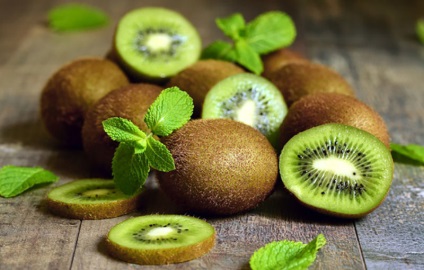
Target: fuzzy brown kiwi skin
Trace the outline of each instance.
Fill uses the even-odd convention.
[[[351,96],[355,96],[355,92],[347,81],[339,74],[335,71],[323,65],[311,62],[309,63],[290,63],[276,70],[270,74],[268,79],[281,91],[288,107],[289,107],[296,101],[300,99],[300,98],[309,94],[321,92],[332,92],[339,93]]]
[[[81,129],[85,118],[85,114],[89,107],[102,97],[112,90],[128,84],[129,82],[127,77],[119,67],[111,61],[99,58],[82,58],[73,61],[63,66],[51,76],[42,90],[40,104],[41,117],[48,132],[54,137],[66,145],[74,147],[81,147]]]
[[[176,86],[185,91],[193,98],[194,110],[193,118],[198,118],[201,114],[202,105],[206,95],[211,88],[218,82],[232,75],[233,75],[245,72],[242,68],[230,62],[219,60],[207,59],[209,60],[200,60],[171,78],[166,87]]]
[[[384,143],[387,148],[390,149],[390,136],[383,118],[373,109],[361,101],[353,97],[337,93],[316,93],[304,97],[293,104],[290,108],[281,126],[281,147],[291,138],[295,135],[310,128],[320,125],[330,123],[337,123],[352,126],[370,133],[375,136]]]
[[[263,73],[261,75],[266,78],[269,78],[271,73],[288,64],[293,63],[308,63],[310,59],[308,59],[299,53],[291,49],[287,48],[283,48],[263,56],[262,58],[264,69]]]
[[[216,232],[211,237],[206,240],[199,243],[184,247],[169,249],[167,249],[160,253],[156,250],[151,251],[147,250],[144,250],[142,255],[138,252],[115,243],[106,238],[105,243],[107,249],[110,255],[116,258],[127,262],[132,263],[143,265],[158,265],[179,263],[189,261],[202,256],[214,247],[216,239]]]
[[[148,109],[163,89],[162,87],[156,85],[144,83],[139,83],[135,84],[131,84],[113,91],[105,96],[95,104],[92,107],[87,113],[86,120],[82,129],[83,147],[86,154],[93,166],[94,171],[100,175],[111,175],[111,164],[114,153],[118,143],[111,140],[105,132],[103,128],[102,122],[111,117],[122,117],[130,120],[142,130],[147,132],[148,128],[144,121],[144,116]]]
[[[227,119],[197,119],[190,122],[169,136],[161,140],[171,152],[174,158],[176,169],[170,172],[157,172],[157,176],[161,189],[173,200],[189,212],[202,215],[217,216],[230,215],[247,211],[254,208],[271,194],[274,188],[278,174],[278,159],[275,151],[265,136],[255,129],[242,123]]]

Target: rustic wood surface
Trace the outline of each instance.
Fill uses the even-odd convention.
[[[419,44],[415,36],[415,23],[419,16],[424,16],[424,1],[253,1],[184,1],[159,0],[139,1],[85,1],[104,9],[112,18],[111,25],[97,30],[64,34],[54,33],[46,27],[46,13],[51,7],[66,1],[12,1],[0,0],[0,166],[10,164],[28,166],[41,166],[60,175],[60,181],[53,185],[35,189],[11,199],[0,198],[0,269],[249,269],[248,260],[254,250],[271,241],[286,239],[307,242],[321,232],[327,237],[327,244],[319,253],[311,269],[424,269],[424,168],[396,163],[393,185],[387,198],[377,210],[360,220],[341,220],[322,216],[302,207],[286,193],[280,189],[254,211],[228,218],[208,219],[216,228],[218,237],[215,248],[205,256],[187,263],[167,266],[143,267],[120,262],[108,256],[103,247],[104,237],[113,225],[131,216],[152,213],[180,213],[155,186],[153,174],[149,179],[150,187],[145,203],[137,213],[109,220],[83,221],[60,218],[49,213],[41,201],[51,188],[74,179],[91,177],[90,169],[82,151],[65,149],[51,139],[42,126],[39,116],[39,98],[41,90],[48,77],[63,64],[83,56],[104,56],[110,46],[114,25],[127,10],[143,6],[164,6],[181,12],[197,27],[205,44],[222,37],[213,20],[240,11],[248,20],[265,11],[277,9],[288,12],[293,18],[298,29],[298,36],[293,48],[315,61],[328,65],[342,74],[355,87],[358,98],[377,110],[386,121],[393,142],[424,144],[424,46]]]

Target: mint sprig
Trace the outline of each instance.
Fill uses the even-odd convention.
[[[395,162],[403,163],[407,164],[421,166],[419,165],[424,165],[424,146],[419,145],[415,144],[402,145],[400,144],[392,143],[390,144],[392,156]]]
[[[39,185],[52,183],[58,180],[57,176],[51,172],[39,167],[26,167],[10,165],[6,165],[0,169],[0,196],[8,198],[16,196],[33,187]]]
[[[76,3],[70,3],[57,6],[51,9],[48,13],[48,23],[49,27],[58,32],[78,31],[90,29],[103,26],[109,22],[109,18],[107,14],[101,10],[95,7],[89,5]]]
[[[249,262],[252,270],[292,269],[295,270],[307,269],[316,259],[316,255],[319,249],[326,244],[326,240],[323,234],[319,234],[314,240],[307,244],[300,242],[288,241],[288,240],[272,242],[255,251]]]
[[[295,26],[290,16],[283,12],[277,11],[270,11],[259,16],[247,24],[242,15],[237,13],[225,18],[218,18],[216,21],[217,26],[221,29],[224,34],[232,40],[231,43],[219,40],[212,43],[203,50],[202,55],[203,59],[213,58],[237,63],[256,74],[262,73],[263,69],[263,65],[260,56],[284,47],[290,46],[293,42],[296,36],[296,31]]]
[[[111,139],[120,143],[115,152],[112,163],[112,172],[115,184],[124,194],[131,195],[137,192],[144,184],[148,176],[151,167],[157,170],[166,172],[176,169],[172,155],[165,145],[155,138],[155,136],[168,136],[175,130],[179,128],[189,121],[194,107],[192,98],[185,92],[176,87],[164,89],[161,93],[149,108],[145,116],[144,121],[150,130],[146,133],[141,130],[133,123],[129,120],[124,118],[116,117],[109,118],[102,122],[105,131]]]

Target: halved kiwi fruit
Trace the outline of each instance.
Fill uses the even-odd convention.
[[[312,128],[298,134],[288,141],[281,152],[279,165],[281,177],[285,186],[300,202],[314,209],[327,214],[341,217],[354,218],[361,217],[369,213],[379,206],[387,195],[393,179],[393,162],[390,152],[382,142],[368,132],[349,126],[331,123]]]
[[[250,73],[241,73],[229,77],[219,82],[213,87],[209,91],[205,98],[202,111],[202,118],[206,119],[215,118],[223,118],[235,120],[244,123],[257,129],[269,139],[272,144],[276,143],[279,133],[279,129],[288,110],[282,95],[274,85],[264,78]]]
[[[103,219],[117,217],[135,211],[137,207],[142,191],[141,189],[136,195],[129,196],[124,194],[116,188],[113,180],[103,179],[84,179],[73,181],[57,187],[53,189],[48,193],[46,201],[48,209],[55,214],[74,219]]]
[[[40,103],[42,120],[48,132],[60,141],[67,145],[74,146],[81,146],[81,130],[85,117],[86,111],[98,100],[111,91],[128,84],[129,82],[127,77],[121,69],[114,63],[108,60],[95,58],[82,58],[73,61],[63,66],[52,75],[42,90]]]
[[[122,17],[117,26],[114,38],[114,46],[113,48],[120,63],[130,74],[141,79],[160,80],[170,77],[198,60],[201,52],[201,40],[197,31],[189,21],[179,13],[168,9],[156,7],[147,7],[130,11]]]
[[[188,261],[199,257],[210,251],[214,247],[216,234],[214,227],[205,221],[194,217],[179,215],[147,215],[128,219],[116,225],[109,231],[106,242],[107,249],[112,256],[127,262],[145,265],[153,265],[177,263]]]

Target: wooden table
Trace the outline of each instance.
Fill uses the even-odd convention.
[[[418,1],[234,1],[176,1],[172,0],[120,1],[86,1],[105,10],[113,18],[110,26],[92,31],[63,34],[54,33],[45,26],[46,11],[62,1],[12,1],[0,0],[0,166],[10,164],[26,166],[40,166],[50,170],[60,176],[60,181],[54,185],[36,189],[11,199],[0,198],[0,269],[140,269],[144,267],[121,262],[107,256],[102,243],[111,226],[131,216],[152,213],[179,213],[157,189],[151,189],[140,212],[114,219],[90,221],[72,220],[58,217],[49,213],[41,201],[52,187],[74,179],[91,177],[90,168],[82,151],[65,149],[51,139],[44,129],[39,117],[39,100],[40,92],[48,77],[64,63],[83,56],[103,56],[110,47],[114,25],[127,10],[142,6],[164,6],[181,12],[197,27],[205,44],[222,37],[214,22],[214,18],[240,12],[249,20],[262,12],[276,9],[286,11],[293,17],[299,32],[293,48],[315,61],[328,65],[343,75],[355,87],[358,98],[377,110],[386,121],[393,142],[424,144],[424,46],[419,44],[415,36],[415,22],[419,16],[424,16],[424,1]],[[218,234],[216,246],[208,255],[187,263],[168,266],[146,267],[146,269],[248,269],[249,256],[259,247],[271,241],[286,239],[308,242],[319,233],[325,234],[328,243],[319,253],[312,269],[424,269],[424,185],[423,176],[424,168],[396,163],[393,185],[385,202],[374,212],[359,220],[342,220],[326,217],[304,209],[281,189],[253,211],[233,217],[207,220],[215,226]]]

